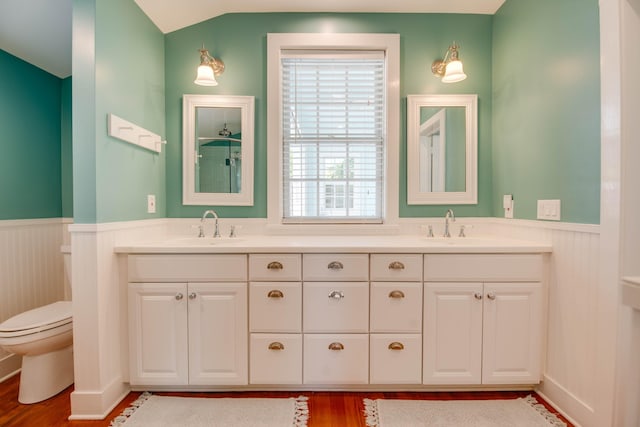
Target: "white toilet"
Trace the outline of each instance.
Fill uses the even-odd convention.
[[[5,351],[22,356],[22,365],[18,401],[27,404],[43,401],[65,389],[74,382],[73,369],[73,360],[72,305],[71,301],[60,301],[21,313],[0,324],[0,345]],[[63,249],[65,260],[65,275],[70,274],[70,251]],[[71,294],[65,290],[65,294]]]

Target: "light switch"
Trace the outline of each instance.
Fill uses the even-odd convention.
[[[560,221],[561,217],[561,201],[557,199],[552,200],[537,200],[537,219],[547,220],[551,220]]]

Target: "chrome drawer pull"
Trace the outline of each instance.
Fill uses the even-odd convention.
[[[389,344],[388,349],[393,350],[404,350],[404,346],[402,343],[398,342],[393,342]]]
[[[175,299],[179,301],[183,299],[183,294],[181,293],[179,293],[175,295]]]
[[[401,270],[405,268],[404,264],[402,262],[396,261],[392,261],[388,266],[389,269],[394,270]]]
[[[272,261],[274,262],[270,262],[267,266],[267,269],[274,270],[279,270],[283,269],[283,264],[277,261]]]
[[[271,350],[284,350],[284,346],[282,343],[278,342],[273,342],[269,344],[268,349]]]
[[[339,300],[343,298],[344,298],[344,293],[340,291],[333,291],[329,293],[328,297],[334,299]]]
[[[343,264],[341,262],[337,261],[332,261],[334,262],[330,262],[327,267],[329,269],[336,270],[340,270],[344,268]]]
[[[344,350],[344,346],[342,343],[336,342],[332,342],[334,343],[329,344],[328,349],[331,350]]]
[[[398,299],[406,297],[405,296],[405,294],[400,290],[394,290],[390,292],[388,296],[390,298]]]
[[[496,298],[496,297],[495,293],[491,292],[492,293],[488,293],[487,296],[490,300],[495,300]]]
[[[188,298],[191,300],[195,299],[197,295],[195,292],[193,292],[189,294]]]
[[[268,292],[268,298],[283,298],[284,296],[283,292],[279,290],[272,290]]]
[[[483,297],[481,293],[477,292],[474,295],[475,299],[480,300],[482,300]]]

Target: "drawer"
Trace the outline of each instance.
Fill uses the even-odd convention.
[[[369,259],[367,254],[303,254],[303,280],[308,281],[360,281],[369,279]]]
[[[301,254],[249,254],[249,280],[256,281],[301,281]]]
[[[304,348],[303,379],[305,384],[364,384],[368,383],[369,366],[368,361],[369,338],[367,334],[332,335],[318,334],[304,334]]]
[[[303,331],[308,332],[367,332],[369,319],[369,282],[303,282]]]
[[[250,384],[302,384],[302,334],[251,334],[250,343]]]
[[[421,378],[422,360],[422,343],[420,334],[405,334],[401,335],[391,334],[371,334],[370,339],[370,384],[420,384],[422,380]]]
[[[249,311],[251,332],[301,332],[302,304],[302,287],[301,282],[250,282]]]
[[[423,258],[422,254],[372,254],[370,260],[370,276],[372,281],[422,281],[423,267],[422,268]]]
[[[541,281],[543,277],[543,262],[542,255],[538,254],[430,254],[424,256],[424,281]]]
[[[420,333],[422,328],[422,282],[415,282],[411,283],[403,282],[372,282],[370,292],[371,309],[370,322],[370,332],[379,332]]]
[[[186,254],[184,255],[128,255],[128,276],[130,282],[142,282],[151,281],[155,282],[196,281],[247,281],[247,255],[220,255],[198,254]]]

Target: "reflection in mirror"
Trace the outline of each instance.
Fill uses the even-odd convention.
[[[408,204],[470,204],[477,203],[477,169],[476,165],[477,149],[477,95],[408,95],[407,100],[407,173]]]
[[[188,205],[253,205],[254,98],[245,96],[184,95],[183,100],[183,204]]]

